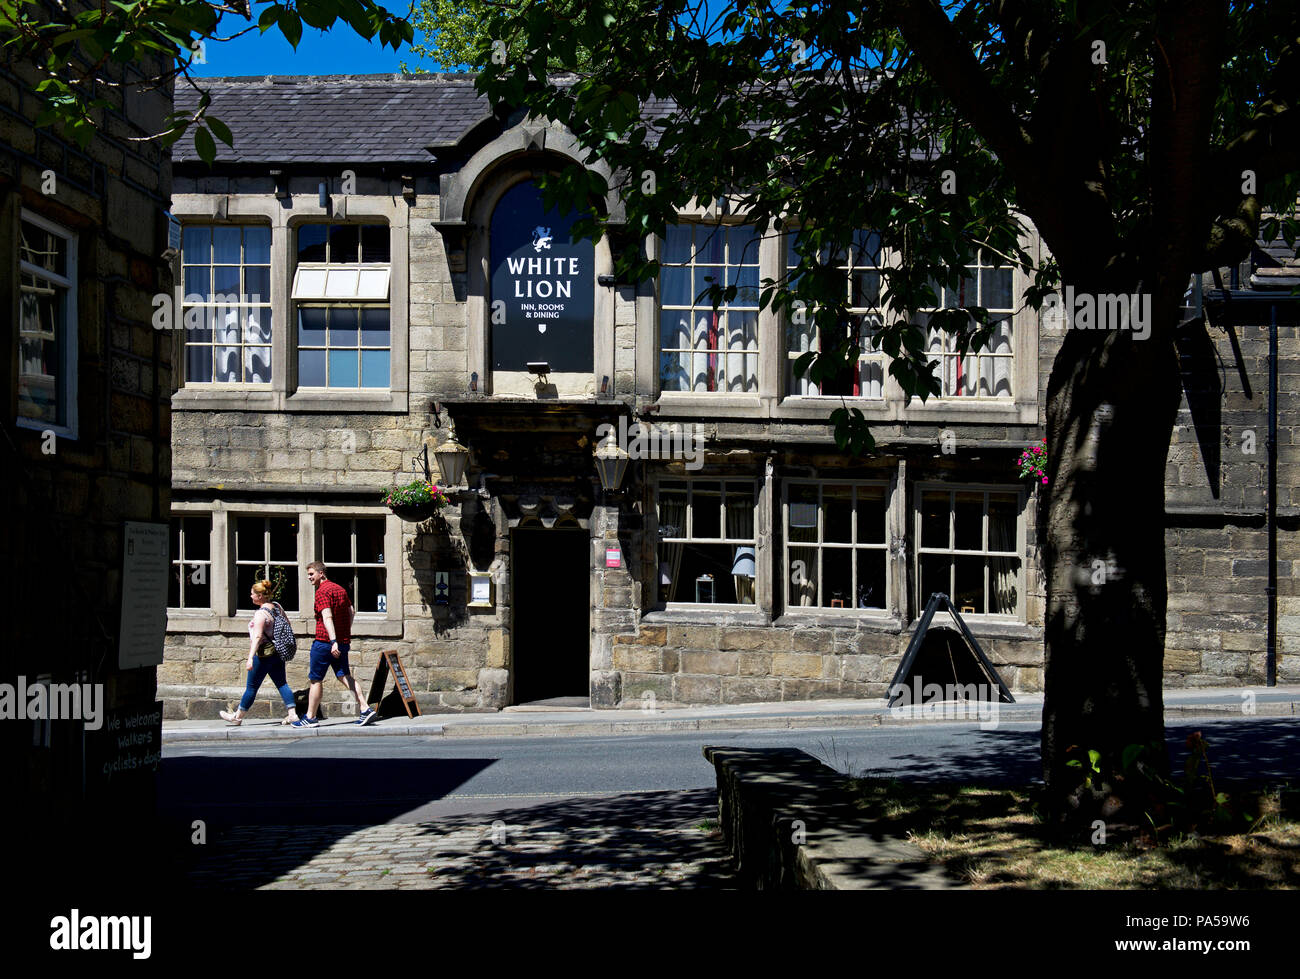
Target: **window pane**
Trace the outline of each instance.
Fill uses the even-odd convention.
[[[358,345],[358,334],[359,312],[356,308],[334,307],[329,310],[328,334],[330,347],[347,346],[354,347]]]
[[[955,496],[955,550],[983,550],[983,494],[978,492],[958,492]]]
[[[823,488],[823,540],[829,542],[852,543],[851,525],[852,509],[852,487],[846,485],[830,485]]]
[[[754,492],[752,486],[744,483],[729,482],[725,484],[726,496],[725,500],[726,520],[725,534],[728,538],[752,540],[754,533]]]
[[[942,593],[951,595],[951,558],[944,555],[922,554],[920,560],[920,603],[923,607],[934,593]]]
[[[200,301],[207,301],[211,290],[211,272],[209,267],[205,266],[185,267],[184,272],[184,285],[185,297],[196,296],[202,297]]]
[[[666,263],[687,264],[691,259],[691,238],[692,226],[688,224],[667,227],[666,232],[664,252],[661,262]]]
[[[822,574],[822,604],[826,607],[855,608],[852,586],[852,550],[845,548],[832,548],[822,550],[823,569]]]
[[[954,588],[953,602],[959,612],[972,609],[975,614],[985,613],[984,588],[984,577],[985,559],[981,557],[958,557],[956,561],[956,580]]]
[[[693,531],[692,536],[696,538],[718,538],[722,536],[720,521],[721,500],[719,484],[714,482],[695,482],[692,486],[693,495],[692,500]]]
[[[388,263],[390,259],[390,241],[389,230],[386,225],[366,225],[361,228],[361,261],[368,263]]]
[[[922,492],[922,509],[921,546],[945,548],[949,547],[949,512],[950,494],[945,491]]]
[[[282,565],[284,580],[282,589],[277,599],[286,611],[297,611],[299,607],[298,591],[299,583],[299,570],[295,564]]]
[[[296,563],[297,559],[297,540],[298,532],[297,519],[292,517],[274,517],[269,519],[270,527],[270,556],[273,561]]]
[[[322,350],[302,350],[299,355],[299,385],[306,387],[326,387],[326,352]]]
[[[214,368],[214,380],[218,382],[239,382],[241,378],[240,348],[236,347],[223,347],[216,348]]]
[[[363,346],[388,347],[391,341],[389,308],[367,308],[362,309],[361,324],[361,342]]]
[[[374,351],[366,350],[361,353],[361,387],[380,388],[388,387],[390,383],[390,352],[386,350]]]
[[[270,267],[254,266],[245,269],[245,284],[244,291],[245,301],[252,303],[269,303],[271,299]]]
[[[264,517],[236,517],[236,560],[241,562],[246,561],[262,561],[266,558],[264,537],[265,523]]]
[[[333,387],[358,387],[358,356],[356,350],[348,351],[330,350],[329,355],[329,385]]]
[[[731,572],[734,562],[734,547],[726,544],[703,545],[699,544],[684,544],[681,551],[679,580],[674,601],[709,603],[735,603],[737,599],[734,579]]]
[[[332,225],[329,230],[329,262],[334,263],[355,263],[359,261],[359,250],[360,228],[355,225]]]
[[[211,260],[211,248],[212,228],[205,226],[188,226],[183,228],[182,237],[182,259],[184,264],[191,264],[208,265]]]
[[[787,570],[789,585],[789,606],[794,607],[809,607],[818,605],[817,582],[818,572],[817,549],[809,547],[789,547],[789,566]]]
[[[229,264],[238,265],[241,261],[241,229],[236,226],[218,226],[213,229],[213,264]]]
[[[990,493],[989,498],[989,525],[988,550],[993,551],[1017,551],[1016,530],[1018,503],[1015,494]]]
[[[989,613],[1015,615],[1018,611],[1018,580],[1021,562],[1019,558],[989,558]]]
[[[348,519],[322,519],[323,560],[326,565],[338,564],[343,565],[352,564],[351,531],[352,521]]]
[[[383,563],[383,558],[385,523],[384,519],[365,519],[357,518],[356,523],[356,544],[357,552],[356,559],[358,563]]]
[[[886,607],[886,568],[887,552],[883,550],[860,550],[856,552],[857,568],[857,608],[873,608],[882,609]]]
[[[376,612],[387,610],[379,607],[378,596],[386,593],[386,571],[382,568],[358,568],[356,574],[355,612]]]
[[[857,492],[857,512],[858,516],[857,539],[858,543],[884,543],[886,539],[886,513],[885,492],[883,488],[858,487]]]
[[[298,311],[299,335],[299,346],[325,346],[327,310],[323,308],[311,307],[300,307]]]
[[[221,300],[214,299],[213,301],[238,302],[240,293],[240,266],[234,266],[214,266],[213,271],[213,290],[215,294],[226,297],[234,297],[233,299]]]
[[[272,318],[272,310],[268,307],[253,307],[243,309],[244,323],[244,343],[269,344],[272,336],[271,322]]]
[[[982,299],[982,305],[991,309],[1007,309],[1012,308],[1012,270],[1009,268],[981,269]]]
[[[659,490],[657,515],[660,538],[685,537],[687,530],[686,515],[687,495],[685,487],[680,484],[661,483]]]
[[[211,518],[207,516],[182,518],[185,536],[184,545],[184,555],[187,560],[207,560],[210,556],[210,538]]]
[[[207,345],[190,344],[186,346],[186,377],[188,381],[203,383],[211,382],[213,366],[212,348]]]
[[[181,580],[185,573],[182,565],[172,564],[170,576],[169,574],[167,605],[168,608],[181,608],[180,587]]]
[[[244,231],[244,261],[248,264],[257,264],[270,265],[271,228],[262,226],[245,226]]]
[[[211,593],[210,566],[206,564],[186,563],[181,567],[184,580],[181,584],[183,589],[183,608],[209,609],[211,605]]]
[[[660,289],[661,303],[666,306],[685,306],[690,305],[692,299],[691,284],[691,272],[689,268],[676,268],[666,267],[661,270],[660,277]],[[672,344],[665,340],[664,346],[676,346],[679,344]]]
[[[728,263],[734,265],[757,265],[759,258],[760,237],[754,226],[743,225],[728,228],[729,246]]]
[[[298,239],[298,262],[326,262],[326,249],[325,245],[328,233],[328,226],[321,224],[302,225],[297,231]]]

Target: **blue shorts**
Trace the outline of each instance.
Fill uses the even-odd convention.
[[[321,682],[331,668],[340,679],[347,677],[350,673],[348,654],[351,643],[339,642],[340,655],[336,660],[331,653],[332,644],[328,641],[314,640],[310,649],[309,682]]]

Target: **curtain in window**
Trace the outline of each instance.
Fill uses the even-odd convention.
[[[1015,614],[1018,606],[1017,582],[1019,562],[1017,558],[990,557],[990,587],[992,592],[989,612],[995,614]],[[989,517],[989,549],[997,551],[1016,551],[1016,544],[1014,523]]]
[[[726,516],[726,534],[731,539],[752,539],[754,535],[753,505],[736,507],[728,505]],[[745,604],[754,604],[754,579],[746,575],[733,575],[738,603]],[[728,493],[728,501],[732,495]]]
[[[666,533],[665,528],[672,527],[671,536],[684,536],[686,531],[686,514],[685,503],[679,500],[660,499],[658,511],[658,520],[661,537]],[[672,601],[676,592],[684,544],[678,542],[661,544],[661,560],[660,575],[668,577],[667,592],[667,600]]]
[[[793,521],[789,527],[790,562],[787,571],[791,603],[806,607],[814,605],[817,597],[818,553],[815,546],[817,539],[817,526],[805,527],[794,526]],[[814,547],[798,547],[799,544],[812,543]],[[801,568],[796,566],[796,562],[801,563]],[[797,576],[795,571],[802,571]]]

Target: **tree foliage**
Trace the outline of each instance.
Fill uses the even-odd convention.
[[[835,260],[859,229],[874,229],[901,262],[881,270],[886,321],[871,341],[892,357],[890,371],[908,396],[924,399],[940,390],[920,322],[977,252],[993,252],[1031,276],[1023,301],[1033,307],[1062,284],[1082,293],[1150,296],[1152,332],[1068,330],[1046,383],[1049,484],[1040,491],[1039,529],[1047,588],[1043,765],[1053,809],[1080,804],[1078,772],[1067,765],[1070,748],[1096,750],[1110,763],[1129,745],[1161,741],[1161,666],[1167,604],[1163,528],[1164,465],[1180,395],[1176,334],[1190,276],[1243,261],[1260,233],[1293,239],[1300,156],[1300,13],[1290,4],[1212,0],[990,0],[785,3],[592,2],[575,15],[562,3],[501,1],[485,35],[520,54],[501,65],[481,58],[480,88],[498,102],[561,122],[614,173],[627,221],[618,259],[623,274],[654,275],[658,269],[638,247],[647,235],[662,234],[688,201],[720,201],[772,234],[788,220],[800,224],[798,269],[765,283],[761,302],[787,314],[805,302],[823,328],[843,320],[846,298]],[[990,337],[987,310],[959,307],[929,317],[964,349],[981,347]],[[545,186],[557,198],[575,205],[601,196],[603,181],[587,167],[571,167]],[[849,337],[800,359],[813,378],[832,376],[857,356]],[[868,452],[874,444],[863,414],[844,404],[833,416],[841,446]],[[1120,572],[1098,586],[1079,573],[1100,561]],[[1027,220],[1047,247],[1036,255],[1024,250]],[[597,217],[591,230],[619,232]]]
[[[98,6],[66,5],[58,0],[0,0],[0,42],[12,55],[37,69],[35,89],[46,101],[36,125],[57,125],[77,144],[85,147],[101,122],[103,112],[116,104],[108,90],[131,84],[150,86],[183,81],[202,93],[194,113],[172,113],[163,132],[148,135],[170,144],[192,127],[195,148],[202,160],[211,163],[216,155],[215,139],[231,144],[230,128],[208,113],[210,98],[191,70],[204,45],[228,40],[252,30],[278,30],[295,49],[301,39],[304,26],[325,30],[341,21],[361,36],[396,49],[413,37],[411,25],[371,0],[297,0],[254,4],[249,0],[219,3],[202,0],[102,0]],[[129,64],[145,74],[144,81],[124,81],[121,70]]]

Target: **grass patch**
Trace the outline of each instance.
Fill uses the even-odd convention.
[[[970,886],[979,889],[1267,889],[1300,887],[1300,825],[1292,791],[1255,789],[1258,817],[1247,830],[1219,836],[1175,836],[1159,846],[1135,840],[1093,844],[1069,844],[1053,837],[1039,817],[1035,795],[1030,789],[1004,789],[944,784],[911,784],[892,780],[860,779],[853,782],[856,805],[872,822],[874,831],[910,838],[931,859]]]

